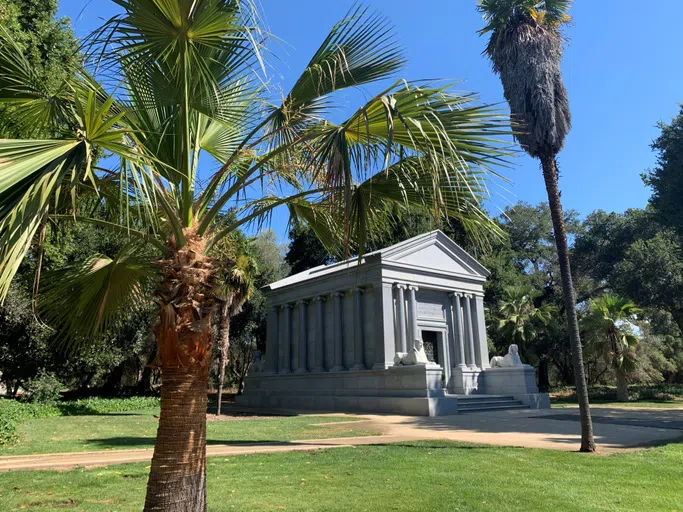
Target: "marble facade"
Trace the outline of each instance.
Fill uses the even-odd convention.
[[[266,346],[263,363],[247,378],[244,395],[238,397],[238,404],[253,407],[275,409],[383,412],[428,415],[457,413],[457,404],[450,397],[486,392],[486,374],[496,369],[490,368],[483,303],[483,285],[489,273],[485,268],[438,229],[364,256],[360,263],[355,259],[314,268],[271,284],[265,290],[269,309]],[[394,364],[395,357],[422,345],[425,339],[431,340],[429,349],[435,361],[420,365]],[[537,394],[534,384],[519,395]],[[529,379],[513,378],[517,392],[521,381],[529,384]],[[501,388],[497,376],[495,389]]]

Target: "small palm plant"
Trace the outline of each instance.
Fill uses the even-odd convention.
[[[537,336],[539,326],[545,326],[549,323],[556,308],[547,304],[537,307],[534,302],[541,294],[532,288],[523,286],[509,286],[504,288],[504,295],[498,306],[498,313],[500,317],[498,321],[498,328],[509,343],[517,344],[523,352],[527,348],[528,342],[533,341]]]
[[[311,226],[325,244],[359,251],[395,209],[419,208],[441,218],[456,218],[476,240],[500,233],[479,205],[488,195],[487,180],[506,154],[498,139],[509,131],[509,121],[495,109],[478,104],[472,95],[456,93],[447,82],[386,80],[396,76],[406,62],[389,23],[359,5],[333,27],[285,97],[271,94],[272,86],[265,77],[265,37],[258,12],[249,0],[112,0],[121,10],[88,39],[87,69],[80,69],[55,89],[46,90],[15,42],[0,28],[0,100],[15,110],[27,129],[53,137],[31,140],[0,140],[0,299],[5,297],[19,265],[45,222],[85,222],[128,234],[132,243],[115,259],[96,255],[54,279],[43,278],[48,288],[39,301],[42,314],[76,343],[87,343],[97,331],[116,324],[123,306],[154,299],[160,316],[155,328],[158,367],[161,371],[161,411],[144,510],[202,511],[206,509],[206,414],[213,320],[220,306],[220,265],[211,250],[225,237],[246,226],[261,226],[279,206],[295,221]],[[347,118],[336,113],[338,92],[359,87],[365,94],[376,81],[385,85]],[[110,216],[103,220],[80,206],[82,196],[92,196]],[[140,257],[139,247],[146,244],[156,251],[156,259]],[[228,207],[236,216],[233,222],[223,222]]]
[[[560,65],[563,53],[562,27],[571,20],[568,13],[572,0],[479,0],[479,8],[487,25],[478,33],[490,37],[484,52],[492,62],[494,72],[499,75],[515,126],[514,137],[529,155],[540,160],[548,197],[561,275],[563,296],[567,319],[581,421],[581,452],[594,452],[595,448],[576,307],[575,291],[572,279],[568,245],[559,188],[559,174],[557,159],[571,126],[571,116],[567,93],[563,83]]]
[[[259,272],[258,265],[247,238],[241,232],[236,232],[231,235],[222,239],[214,247],[219,256],[215,256],[222,266],[219,276],[219,285],[217,289],[217,294],[221,301],[219,316],[218,355],[218,369],[217,410],[216,415],[221,416],[222,397],[226,366],[229,362],[230,340],[230,319],[241,312],[245,304],[252,296],[256,288],[256,280]]]
[[[617,393],[617,401],[629,401],[628,386],[629,375],[636,369],[636,348],[640,340],[633,330],[631,323],[641,310],[630,300],[616,296],[607,294],[591,301],[588,316],[584,319],[583,324],[589,346],[603,355],[614,370],[616,375]]]

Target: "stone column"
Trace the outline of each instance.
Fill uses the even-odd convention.
[[[474,320],[474,324],[476,328],[475,344],[475,348],[478,347],[479,358],[477,361],[478,366],[483,369],[490,368],[490,363],[487,340],[483,296],[477,296],[473,297]]]
[[[454,293],[449,294],[453,315],[452,319],[454,348],[457,359],[457,367],[463,369],[467,368],[465,356],[465,350],[463,340],[463,322],[460,298],[460,294],[454,292]]]
[[[265,356],[266,362],[266,369],[267,373],[277,373],[278,369],[279,350],[278,347],[278,312],[276,306],[270,305],[268,309],[267,327],[266,350]]]
[[[374,351],[375,360],[373,365],[373,369],[386,369],[392,366],[395,354],[398,350],[397,345],[396,331],[395,327],[396,323],[394,305],[394,287],[392,283],[382,283],[381,286],[377,286],[373,289],[374,297],[374,309],[370,314],[374,315],[373,321],[374,325],[373,331],[374,335],[371,340],[374,344]]]
[[[416,292],[419,288],[416,286],[409,286],[409,302],[410,324],[410,338],[408,346],[408,352],[415,348],[415,344],[416,340],[421,339],[417,321],[417,309]]]
[[[350,369],[358,371],[366,369],[364,361],[364,326],[363,303],[363,297],[364,289],[358,286],[354,291],[354,366]]]
[[[397,290],[397,302],[396,306],[397,310],[398,335],[399,339],[398,352],[407,353],[406,330],[406,320],[405,301],[404,290],[406,289],[406,285],[400,284],[396,284],[395,286]]]
[[[298,373],[304,373],[308,371],[307,360],[307,353],[308,349],[307,338],[307,300],[301,300],[297,302],[299,313],[299,321],[298,325],[299,329],[298,342],[298,365],[296,371]]]
[[[343,363],[343,343],[344,339],[343,332],[343,302],[344,292],[336,292],[332,294],[334,303],[333,304],[333,320],[334,342],[334,365],[331,371],[341,371],[345,370]]]
[[[281,307],[281,316],[283,319],[283,324],[281,328],[281,333],[282,337],[281,341],[282,349],[282,359],[280,367],[280,373],[286,374],[291,372],[291,358],[292,328],[292,304],[286,304]]]
[[[464,309],[464,333],[467,349],[467,362],[470,369],[477,369],[475,356],[474,343],[474,338],[472,320],[471,304],[469,295],[463,295]]]
[[[314,301],[316,312],[316,322],[315,326],[316,336],[311,341],[313,345],[314,359],[312,372],[321,372],[325,370],[325,345],[324,314],[324,297],[318,296],[313,299]]]

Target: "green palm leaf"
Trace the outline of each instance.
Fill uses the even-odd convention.
[[[127,246],[113,259],[98,254],[85,261],[75,263],[63,269],[45,274],[38,304],[39,311],[44,320],[58,329],[65,343],[87,343],[90,338],[114,326],[121,315],[132,308],[149,302],[149,285],[159,276],[151,262],[135,257],[135,247]]]

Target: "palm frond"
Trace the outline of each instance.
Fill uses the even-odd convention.
[[[150,261],[145,261],[134,256],[135,248],[126,245],[114,259],[100,255],[96,255],[85,261],[75,263],[57,271],[45,275],[38,303],[38,308],[42,318],[58,329],[64,343],[68,345],[85,344],[98,334],[112,328],[125,312],[148,301],[148,287],[157,277],[158,273]]]

